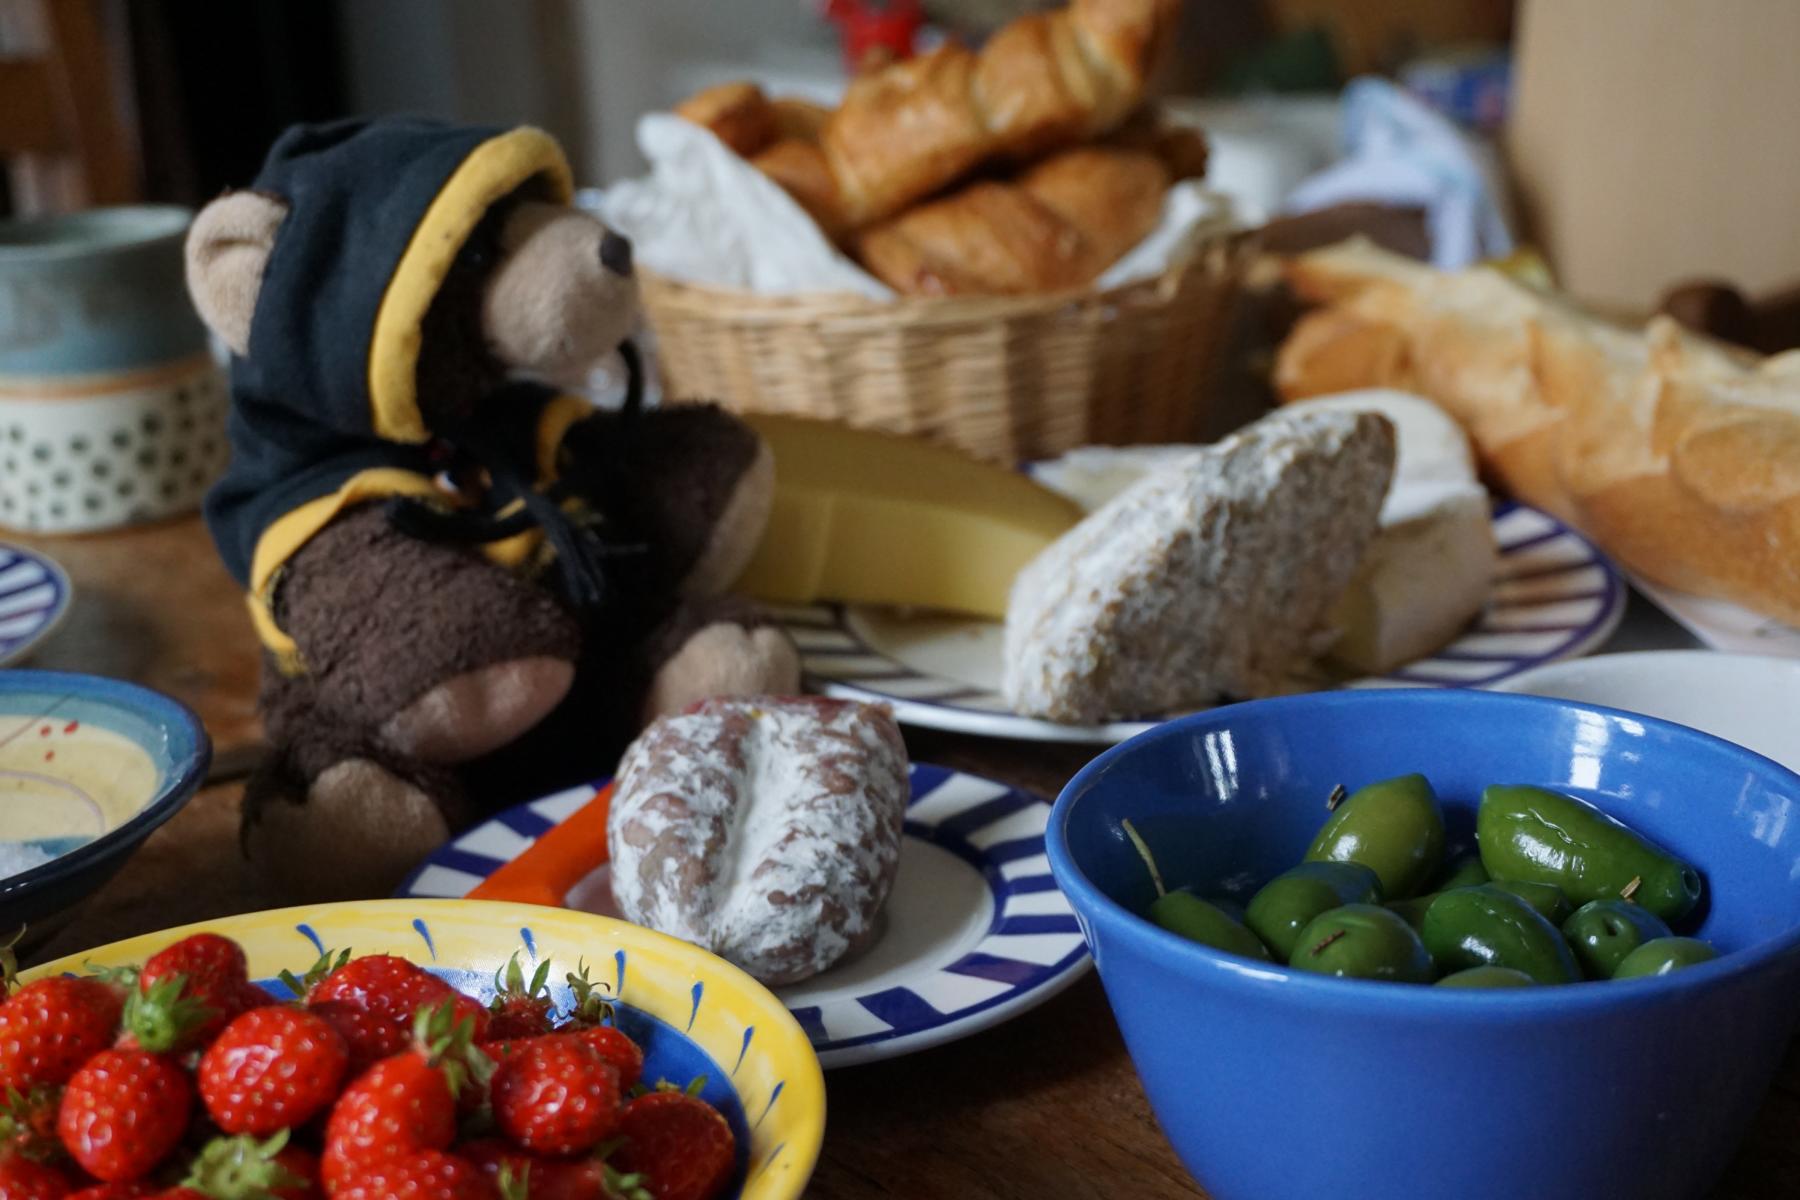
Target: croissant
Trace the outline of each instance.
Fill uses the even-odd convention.
[[[898,292],[909,295],[1030,294],[1077,288],[1089,284],[1157,225],[1169,184],[1204,167],[1203,143],[1191,130],[1161,135],[1165,151],[1159,155],[1156,143],[1082,146],[1055,154],[1008,181],[978,181],[864,231],[855,243],[863,266]]]
[[[978,53],[952,42],[924,55],[865,73],[852,82],[840,107],[814,129],[796,112],[784,123],[755,85],[737,84],[707,90],[678,107],[677,113],[706,127],[796,196],[827,232],[836,238],[892,215],[992,161],[1020,162],[1112,131],[1139,105],[1157,54],[1170,38],[1182,0],[1074,0],[1067,8],[1021,17],[994,35]]]

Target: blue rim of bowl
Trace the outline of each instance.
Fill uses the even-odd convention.
[[[88,844],[34,868],[0,881],[0,903],[23,896],[45,885],[70,879],[125,846],[140,842],[179,811],[204,782],[212,757],[211,740],[198,716],[184,704],[164,694],[133,683],[82,673],[13,668],[0,671],[0,685],[19,685],[3,689],[57,691],[135,711],[161,727],[184,734],[191,748],[187,754],[169,761],[167,773],[156,794],[132,818]]]
[[[1072,778],[1055,800],[1045,839],[1053,876],[1084,922],[1105,922],[1141,949],[1196,969],[1196,983],[1217,982],[1239,987],[1278,986],[1280,996],[1320,1010],[1394,1011],[1401,1006],[1441,1014],[1477,1014],[1484,1022],[1516,1015],[1523,1020],[1540,1019],[1547,1011],[1623,1006],[1709,985],[1760,969],[1784,955],[1800,953],[1800,924],[1761,944],[1661,976],[1603,981],[1603,986],[1576,984],[1516,989],[1460,989],[1330,977],[1228,953],[1172,934],[1108,897],[1075,865],[1065,835],[1070,811],[1082,791],[1148,741],[1184,737],[1242,715],[1246,704],[1296,709],[1381,702],[1422,703],[1466,702],[1507,707],[1568,708],[1633,721],[1681,738],[1713,742],[1730,759],[1792,779],[1796,796],[1800,794],[1800,775],[1763,755],[1714,736],[1676,723],[1625,710],[1550,698],[1474,689],[1417,689],[1317,693],[1259,700],[1176,718],[1100,754]]]

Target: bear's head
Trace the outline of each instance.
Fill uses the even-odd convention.
[[[569,170],[553,140],[533,129],[473,130],[423,121],[385,120],[296,128],[277,143],[255,185],[216,198],[198,214],[187,240],[187,276],[192,299],[207,325],[263,382],[270,401],[318,406],[304,415],[323,424],[396,441],[421,442],[448,422],[467,417],[478,399],[508,377],[523,376],[554,385],[578,387],[617,350],[638,319],[630,243],[569,203]]]

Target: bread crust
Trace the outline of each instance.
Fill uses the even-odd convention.
[[[1464,424],[1489,475],[1510,493],[1581,528],[1626,568],[1657,584],[1737,603],[1764,615],[1800,626],[1800,359],[1787,355],[1767,359],[1696,336],[1660,316],[1638,331],[1607,322],[1488,268],[1440,273],[1363,245],[1344,245],[1301,256],[1285,272],[1296,290],[1327,305],[1303,318],[1279,351],[1276,386],[1287,399],[1364,386],[1404,386],[1428,396]]]

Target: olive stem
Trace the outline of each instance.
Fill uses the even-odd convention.
[[[1335,942],[1348,935],[1348,929],[1338,929],[1312,947],[1309,951],[1309,956],[1315,957]]]
[[[1163,881],[1150,849],[1135,829],[1130,820],[1126,818],[1121,820],[1121,827],[1146,865],[1159,898],[1167,894]]]
[[[1633,902],[1636,893],[1642,885],[1642,876],[1634,876],[1622,890],[1620,894],[1622,899],[1628,902]]]
[[[1326,804],[1328,812],[1334,811],[1347,795],[1347,788],[1341,782],[1335,784],[1328,796]]]

